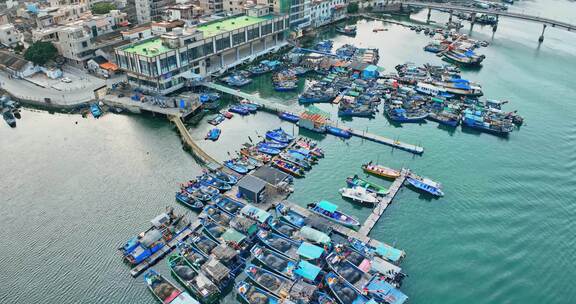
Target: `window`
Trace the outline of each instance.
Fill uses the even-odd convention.
[[[274,30],[277,31],[279,31],[283,29],[283,21],[280,20],[280,21],[275,22]]]
[[[252,40],[258,38],[259,36],[259,28],[255,28],[253,29],[249,29],[247,32],[248,40]]]
[[[141,60],[140,61],[140,70],[142,74],[149,75],[151,74],[150,71],[149,63],[147,61]]]
[[[209,55],[213,53],[214,53],[213,43],[211,42],[204,44],[203,49],[203,55]]]
[[[239,33],[237,33],[233,35],[233,45],[235,46],[244,43],[246,41],[245,38],[245,33],[243,32]]]
[[[185,65],[187,65],[189,61],[188,55],[188,51],[184,51],[180,53],[180,62],[182,66]]]
[[[85,41],[83,42],[82,43],[82,47],[85,48],[88,46],[87,42]]]
[[[263,36],[271,33],[272,31],[272,24],[269,24],[262,26],[261,31],[261,35]]]
[[[216,50],[219,51],[223,50],[230,47],[230,41],[229,37],[225,37],[216,40]]]

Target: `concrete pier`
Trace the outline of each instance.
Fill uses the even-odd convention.
[[[204,164],[213,167],[217,168],[223,166],[219,162],[203,150],[196,144],[191,135],[188,131],[180,117],[173,115],[169,115],[169,119],[175,124],[179,132],[182,139],[187,146],[191,148],[193,154],[200,158]]]

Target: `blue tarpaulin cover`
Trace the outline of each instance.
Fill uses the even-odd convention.
[[[376,247],[376,252],[381,256],[391,261],[397,262],[398,261],[402,258],[403,253],[402,251],[387,245],[381,245]]]
[[[322,201],[320,201],[317,205],[318,207],[323,209],[329,212],[333,212],[337,210],[338,208],[338,206],[334,204],[324,200]]]
[[[308,259],[316,259],[321,257],[324,251],[324,249],[318,246],[305,242],[303,242],[298,249],[297,253],[301,256]]]
[[[304,278],[309,280],[314,281],[322,269],[306,261],[300,261],[294,273]]]

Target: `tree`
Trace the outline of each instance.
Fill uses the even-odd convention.
[[[54,45],[50,42],[39,41],[33,44],[26,50],[24,54],[24,58],[38,65],[42,65],[51,60],[55,58],[58,53],[58,51]]]
[[[350,14],[354,14],[358,13],[359,7],[358,3],[349,3],[348,7],[347,8],[347,12]]]
[[[20,43],[19,43],[14,47],[14,51],[18,54],[22,54],[20,53],[24,50],[24,46]]]
[[[100,2],[92,5],[91,10],[93,14],[98,15],[102,14],[106,14],[112,10],[116,10],[116,6],[112,3],[106,2]]]

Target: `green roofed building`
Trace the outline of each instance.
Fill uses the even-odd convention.
[[[119,67],[127,73],[129,83],[133,86],[154,94],[166,95],[185,86],[188,80],[194,79],[228,69],[242,63],[246,60],[284,46],[286,42],[289,20],[288,16],[267,14],[267,9],[257,6],[251,10],[247,10],[247,14],[224,18],[187,28],[178,27],[167,33],[162,35],[123,46],[115,50],[116,61]]]

